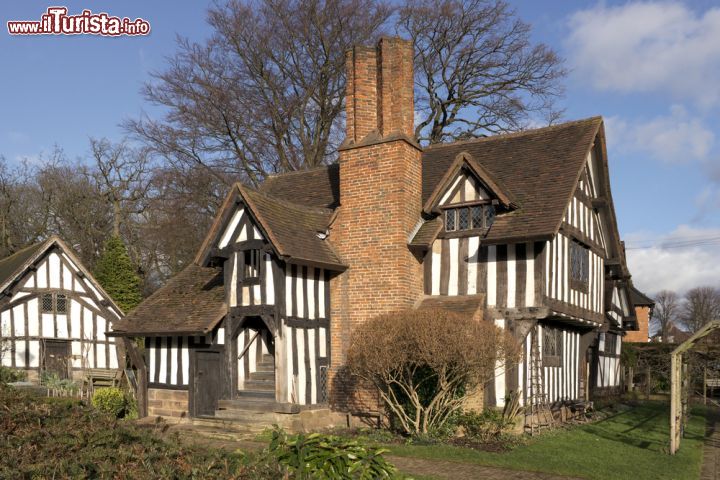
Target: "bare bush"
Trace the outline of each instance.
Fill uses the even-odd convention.
[[[377,317],[358,327],[353,334],[347,360],[352,373],[374,385],[387,408],[397,419],[403,430],[409,434],[428,433],[442,426],[450,416],[462,407],[465,395],[495,377],[496,362],[516,362],[520,354],[519,345],[511,334],[487,322],[477,321],[467,316],[442,310],[407,310]]]

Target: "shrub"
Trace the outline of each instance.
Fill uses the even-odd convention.
[[[182,445],[172,438],[159,438],[153,430],[136,426],[128,422],[121,422],[74,399],[36,397],[19,390],[0,385],[0,450],[0,478],[43,478],[142,479],[146,480],[187,479],[225,480],[230,478],[240,480],[274,480],[283,477],[283,468],[270,458],[263,458],[215,450],[207,447]]]
[[[426,434],[440,429],[463,405],[466,392],[474,390],[494,377],[496,362],[516,362],[520,354],[519,345],[510,333],[494,326],[491,322],[477,321],[468,316],[441,310],[408,310],[378,317],[362,324],[354,332],[348,354],[348,365],[354,374],[372,384],[378,389],[380,396],[402,431],[410,435]]]
[[[27,374],[25,371],[13,369],[8,367],[0,366],[0,383],[9,383],[22,381],[26,380]]]
[[[101,388],[95,391],[91,401],[93,406],[99,410],[119,418],[125,412],[126,404],[125,395],[121,389],[114,387],[108,387],[104,388]]]
[[[355,480],[376,479],[391,479],[397,477],[397,472],[394,466],[385,460],[382,455],[389,450],[370,447],[356,441],[347,440],[331,435],[322,435],[317,433],[288,437],[284,431],[276,427],[272,433],[272,439],[270,443],[269,454],[289,470],[293,477],[299,480],[313,479],[326,480],[336,480],[351,479]]]
[[[112,236],[106,241],[103,252],[97,262],[95,269],[95,276],[105,290],[120,307],[124,312],[128,312],[142,301],[142,281],[137,272],[137,268],[133,263],[122,240],[116,236]]]
[[[463,413],[460,417],[459,424],[464,430],[466,435],[469,439],[483,443],[487,443],[497,441],[505,431],[513,426],[513,421],[504,416],[500,411],[493,409],[486,409],[479,413],[474,411]]]

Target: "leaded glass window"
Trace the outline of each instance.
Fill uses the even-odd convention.
[[[465,207],[466,208],[458,208],[458,230],[466,230],[470,228],[470,221],[469,208]]]
[[[495,216],[495,210],[494,206],[490,205],[486,205],[484,209],[485,211],[485,227],[489,227],[493,224]]]
[[[578,243],[573,241],[574,242],[570,242],[570,250],[569,254],[570,258],[570,277],[571,287],[577,289],[585,289],[589,281],[589,250]]]
[[[62,294],[57,294],[56,299],[56,312],[59,313],[67,313],[67,299],[66,295]]]
[[[562,331],[557,329],[547,327],[543,327],[543,343],[542,347],[543,353],[543,362],[544,366],[560,366],[562,363]]]
[[[472,224],[472,228],[483,228],[483,207],[478,205],[471,207]]]
[[[456,229],[456,210],[454,209],[450,209],[445,211],[446,219],[446,228],[445,226],[446,231],[455,231]]]
[[[43,294],[42,297],[42,312],[47,313],[52,313],[53,311],[53,295],[51,294]]]

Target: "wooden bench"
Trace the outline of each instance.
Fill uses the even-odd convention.
[[[82,391],[89,398],[93,395],[95,388],[110,387],[115,387],[119,386],[122,379],[123,371],[114,369],[86,369],[84,373]]]

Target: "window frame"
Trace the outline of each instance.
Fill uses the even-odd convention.
[[[619,335],[609,332],[604,333],[604,339],[603,352],[606,357],[610,355],[614,356],[618,356],[617,350]],[[612,348],[608,347],[612,344]],[[613,341],[609,341],[610,338]]]
[[[40,297],[40,314],[50,314],[69,315],[70,313],[71,297],[67,293],[53,292],[43,292]],[[65,306],[63,311],[58,310],[58,297],[62,297]],[[49,297],[51,307],[48,309],[45,308],[45,301]]]
[[[570,288],[587,293],[589,288],[589,284],[590,276],[589,272],[590,258],[590,249],[572,238],[569,245],[568,259],[569,263],[569,273],[568,278]]]
[[[468,202],[460,204],[441,206],[443,218],[443,232],[456,234],[462,232],[480,232],[487,231],[493,224],[497,214],[495,207],[494,202],[485,200],[476,202]],[[461,228],[460,223],[460,211],[464,209],[467,211],[467,228]],[[481,208],[482,210],[480,217],[482,225],[476,227],[474,219],[474,209]],[[450,219],[452,219],[452,229],[448,228]]]
[[[241,250],[243,257],[241,277],[243,283],[250,284],[260,283],[260,267],[263,256],[262,250],[258,249],[248,249],[246,250]],[[253,265],[253,252],[254,254],[255,263]],[[250,259],[248,263],[248,255]]]
[[[558,367],[562,366],[563,358],[563,330],[551,327],[543,326],[542,329],[542,365],[548,367]],[[550,336],[554,337],[552,344],[554,347],[553,351],[549,351],[550,342],[548,341]]]

